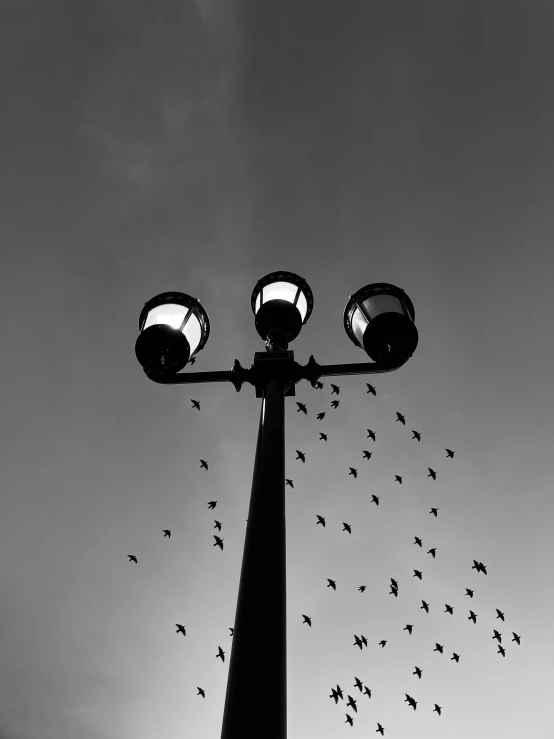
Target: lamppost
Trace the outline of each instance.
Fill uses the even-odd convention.
[[[287,345],[298,336],[313,310],[313,296],[307,281],[290,272],[273,272],[260,279],[254,288],[251,299],[257,332],[265,342],[266,352],[256,352],[252,366],[246,370],[236,358],[230,371],[179,373],[206,344],[210,330],[208,315],[198,300],[184,293],[168,292],[160,294],[146,303],[139,317],[140,332],[135,348],[137,358],[149,379],[162,384],[182,384],[231,381],[238,393],[244,382],[249,382],[262,400],[249,510],[239,588],[222,728],[221,739],[286,739],[286,558],[284,424],[285,396],[295,396],[295,385],[303,378],[315,386],[321,377],[390,372],[402,366],[415,351],[418,341],[413,303],[403,290],[388,283],[371,283],[350,296],[344,311],[344,328],[352,342],[366,351],[373,363],[319,365],[312,355],[305,366],[298,365]]]

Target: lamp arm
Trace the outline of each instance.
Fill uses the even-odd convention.
[[[297,378],[295,378],[296,383],[301,379],[307,379],[314,388],[321,377],[330,376],[339,376],[365,374],[376,374],[390,372],[400,368],[407,361],[408,357],[403,357],[394,361],[384,361],[369,363],[359,363],[339,364],[319,365],[316,361],[312,354],[307,364],[303,366],[296,363]]]

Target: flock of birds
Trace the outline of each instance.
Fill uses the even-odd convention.
[[[494,628],[492,637],[497,643],[497,653],[505,657],[505,649],[502,645],[502,634]],[[355,676],[354,686],[371,700],[372,691],[368,686],[364,686],[361,680]],[[343,689],[337,684],[336,688],[331,688],[330,698],[337,704],[339,700],[344,700]],[[368,647],[368,641],[365,635],[354,635],[354,646],[361,650]],[[473,559],[472,570],[487,575],[487,565]],[[390,594],[398,599],[399,587],[398,580],[390,577]],[[404,702],[415,711],[419,702],[406,692]],[[344,704],[357,714],[357,702],[351,695],[347,694],[348,701]],[[326,518],[316,513],[316,524],[326,528]],[[306,404],[297,401],[297,411],[308,415]],[[223,550],[223,539],[214,534],[214,545]],[[337,591],[336,579],[327,578],[327,587]],[[296,449],[297,459],[306,464],[306,453]],[[423,571],[414,568],[412,577],[423,580]],[[225,662],[225,651],[218,645],[218,652],[215,656]],[[185,625],[175,624],[177,628],[176,633],[186,636]],[[412,429],[412,438],[421,443],[421,432]],[[305,624],[312,628],[312,618],[305,614],[301,614]],[[427,477],[437,480],[437,471],[429,467]],[[429,614],[429,603],[422,599],[420,609]],[[473,610],[469,610],[468,620],[477,623],[477,615]],[[406,425],[405,416],[396,411],[396,421]],[[454,616],[454,607],[444,603],[446,609],[442,612]],[[432,711],[441,717],[442,707],[435,702]],[[445,447],[446,458],[454,459],[455,451]],[[352,525],[343,521],[343,531],[352,534]],[[444,653],[444,646],[436,642],[433,652]],[[340,386],[331,383],[332,394],[340,395]],[[358,469],[349,466],[348,475],[357,478]],[[406,624],[402,630],[412,635],[414,624]],[[421,680],[423,671],[415,665],[413,674]],[[384,736],[385,727],[378,721],[376,732]],[[368,428],[366,436],[376,442],[376,433]],[[423,543],[421,537],[415,536],[413,544],[423,548]],[[517,633],[512,632],[512,641],[519,645],[521,638]],[[460,655],[454,651],[449,660],[459,663]],[[368,450],[363,450],[363,459],[371,460],[372,453]],[[505,614],[496,608],[496,618],[505,621]],[[437,548],[432,546],[427,552],[435,560]],[[353,727],[353,717],[347,712],[345,722]],[[474,590],[466,587],[465,596],[474,598]],[[222,525],[220,521],[214,519],[214,527],[221,533]],[[366,382],[368,393],[376,394],[375,387]],[[208,461],[200,459],[200,467],[208,471]],[[208,506],[212,511],[217,506],[217,500],[208,501]],[[373,494],[370,501],[379,507],[379,497]],[[439,508],[431,507],[429,513],[437,518]],[[200,402],[191,398],[193,408],[200,410]],[[162,530],[164,538],[171,538],[171,529]],[[197,695],[205,698],[205,690],[197,686]],[[325,418],[326,412],[319,412],[316,417],[319,422]],[[320,431],[319,437],[323,442],[328,440],[328,435]],[[293,479],[286,478],[285,485],[294,488]],[[386,646],[388,640],[382,639],[377,643],[382,649]],[[129,560],[138,564],[137,555],[127,555]],[[402,485],[403,477],[395,474],[395,481]],[[341,401],[335,399],[330,405],[336,409]],[[366,585],[360,585],[357,590],[362,593],[366,590]],[[324,388],[324,383],[318,382],[314,386],[319,389]],[[231,638],[233,635],[233,627],[229,627]]]

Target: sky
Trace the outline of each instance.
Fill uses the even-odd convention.
[[[301,381],[286,406],[287,519],[288,737],[300,739],[373,736],[379,721],[390,739],[553,737],[552,540],[552,309],[554,154],[554,10],[549,2],[474,1],[184,0],[4,0],[0,5],[0,193],[2,388],[0,530],[0,739],[215,739],[220,733],[260,408],[252,386],[237,393],[231,384],[166,387],[148,381],[134,355],[139,313],[148,298],[171,289],[198,297],[211,319],[210,339],[189,372],[230,369],[235,358],[247,367],[264,347],[255,330],[249,298],[258,278],[279,269],[305,277],[314,294],[314,311],[291,348],[302,365],[313,354],[319,364],[366,361],[343,331],[343,310],[350,294],[374,281],[403,287],[414,303],[420,345],[405,367],[383,376],[338,378],[340,406],[333,410],[329,377],[320,391]],[[336,684],[359,701],[352,728],[329,695]],[[215,519],[222,521],[223,552],[212,545]],[[507,657],[497,654],[492,628],[501,630]],[[373,691],[370,700],[353,686],[355,675]],[[487,564],[487,577],[470,569],[474,558]],[[353,647],[353,634],[365,634],[368,648]],[[388,595],[391,576],[399,581],[399,598]],[[419,702],[415,713],[403,700],[407,692]],[[306,402],[308,416],[296,411],[296,401]],[[295,459],[296,448],[306,452],[306,465]],[[470,606],[478,615],[477,625],[467,620]]]

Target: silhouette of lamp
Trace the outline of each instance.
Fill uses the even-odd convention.
[[[267,351],[286,351],[289,343],[299,335],[302,327],[307,321],[313,309],[313,297],[311,289],[304,279],[290,272],[279,271],[268,274],[257,282],[251,295],[251,304],[255,319],[256,329],[261,338],[265,340]]]

